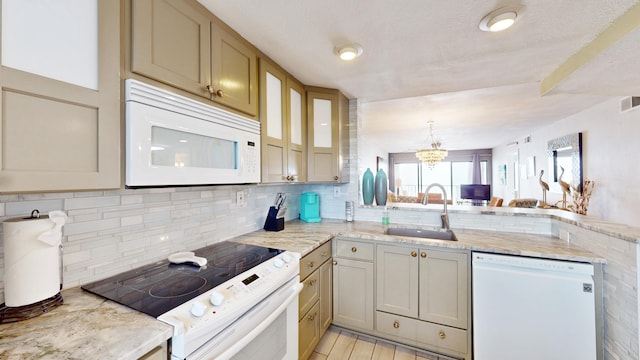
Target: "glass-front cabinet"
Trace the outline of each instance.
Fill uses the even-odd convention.
[[[337,90],[312,87],[307,87],[308,142],[308,182],[335,182],[344,183],[349,181],[348,166],[349,143],[348,122],[349,111],[347,98]]]
[[[260,87],[262,134],[262,182],[268,183],[287,182],[306,182],[306,149],[307,145],[306,122],[306,94],[302,85],[276,66],[261,58],[260,65],[261,89]]]

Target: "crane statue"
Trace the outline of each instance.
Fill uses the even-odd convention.
[[[539,179],[539,183],[542,188],[543,198],[542,202],[540,205],[541,208],[545,208],[547,205],[546,194],[548,190],[549,192],[549,186],[546,182],[542,180],[542,177],[544,173],[544,169],[540,171]]]
[[[566,182],[562,180],[562,177],[565,171],[563,167],[561,166],[560,165],[561,172],[558,181],[559,184],[563,193],[562,205],[562,209],[567,209],[567,204],[566,200],[568,193],[570,196],[571,190],[570,185]]]

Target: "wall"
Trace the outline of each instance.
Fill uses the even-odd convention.
[[[583,132],[583,178],[595,181],[595,186],[588,211],[588,215],[610,221],[627,224],[634,226],[638,225],[637,215],[640,211],[640,189],[637,185],[640,175],[640,169],[637,165],[637,155],[640,151],[640,142],[636,140],[640,131],[640,110],[636,109],[625,113],[620,112],[620,98],[613,98],[530,134],[532,141],[525,145],[522,138],[515,140],[520,144],[510,147],[504,145],[494,148],[493,159],[494,170],[501,164],[507,164],[510,170],[510,159],[513,152],[518,150],[520,163],[525,164],[528,157],[535,156],[536,170],[538,175],[541,168],[545,170],[543,180],[548,181],[547,142],[554,138],[577,132]],[[542,193],[537,176],[520,180],[520,190],[519,197],[542,199]],[[513,198],[511,178],[507,185],[500,185],[498,171],[493,173],[494,194],[505,198],[506,203]],[[562,199],[562,195],[555,193],[547,193],[547,202],[551,204]]]

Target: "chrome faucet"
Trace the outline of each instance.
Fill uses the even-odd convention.
[[[428,204],[428,194],[430,189],[435,186],[441,189],[443,194],[444,211],[441,215],[442,228],[448,230],[450,229],[449,222],[447,207],[447,194],[445,188],[441,184],[437,183],[433,183],[428,185],[424,193],[422,201],[423,206]]]

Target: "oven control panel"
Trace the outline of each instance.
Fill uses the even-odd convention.
[[[246,312],[292,279],[299,277],[299,266],[300,254],[286,251],[266,261],[219,285],[205,293],[161,315],[158,319],[174,326],[174,335],[172,341],[172,353],[180,353],[189,354],[241,316]]]

